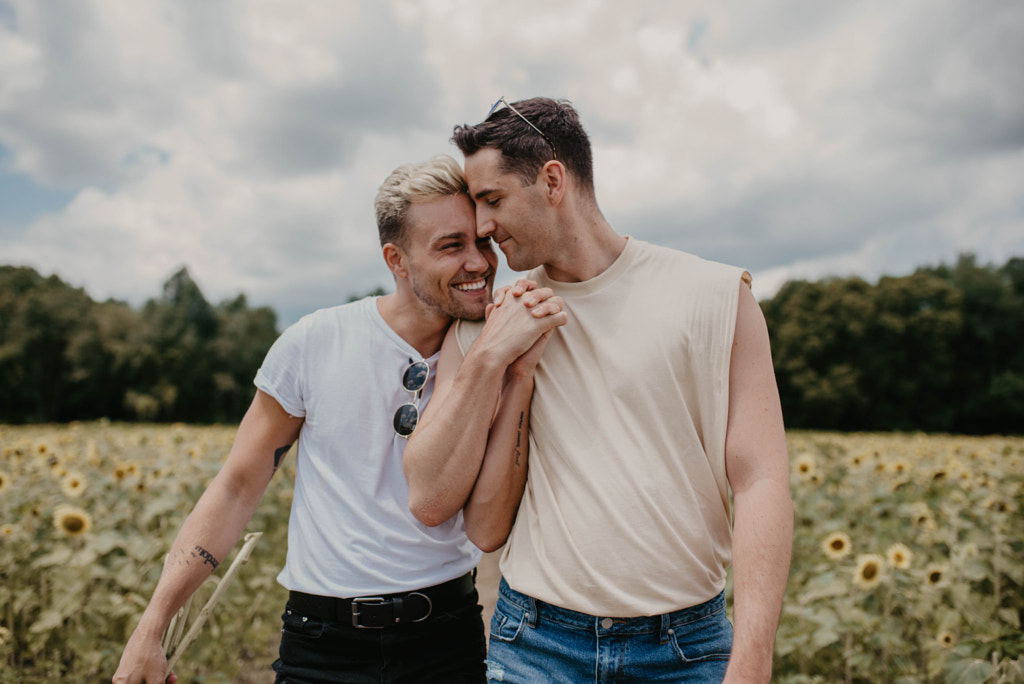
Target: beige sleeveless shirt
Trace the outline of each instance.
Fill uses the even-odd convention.
[[[707,601],[723,589],[731,556],[731,520],[724,451],[727,424],[729,367],[741,279],[749,285],[748,272],[631,238],[620,257],[600,276],[580,284],[551,281],[542,266],[526,275],[564,298],[569,320],[552,337],[537,368],[531,409],[529,477],[514,527],[501,556],[500,568],[509,585],[518,591],[559,606],[594,615],[620,617],[661,614]],[[479,333],[480,323],[458,322],[457,337],[464,356]]]

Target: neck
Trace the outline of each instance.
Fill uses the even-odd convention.
[[[389,327],[418,352],[423,358],[427,358],[438,352],[451,321],[450,316],[428,309],[411,293],[406,292],[401,288],[394,293],[380,297],[377,301],[378,310]]]
[[[582,282],[598,276],[610,267],[621,254],[628,240],[612,228],[596,205],[584,210],[578,206],[566,206],[559,227],[559,244],[555,254],[545,265],[548,276],[557,281],[566,282]]]

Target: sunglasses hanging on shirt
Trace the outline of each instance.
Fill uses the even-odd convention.
[[[403,388],[414,396],[412,400],[398,407],[394,415],[393,422],[394,431],[397,435],[406,439],[412,434],[416,427],[419,419],[418,403],[429,374],[429,366],[425,360],[415,361],[410,360],[410,364],[403,374],[402,381]]]

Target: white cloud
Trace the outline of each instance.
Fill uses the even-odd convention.
[[[15,0],[0,25],[0,141],[6,169],[26,173],[35,183],[73,189],[77,196],[69,205],[0,234],[0,262],[30,264],[84,286],[94,296],[138,300],[158,294],[161,281],[185,263],[211,300],[246,292],[252,302],[274,304],[288,323],[299,313],[392,282],[380,259],[371,205],[377,186],[394,166],[442,152],[460,156],[448,142],[453,124],[479,121],[499,94],[515,99],[540,94],[572,99],[593,139],[599,203],[620,231],[752,269],[757,293],[767,297],[785,278],[905,272],[970,251],[997,262],[1023,252],[1024,102],[1024,7],[995,1],[815,3],[614,2],[606,0],[496,2],[475,0],[349,0],[333,3],[275,0],[214,3],[82,1],[57,5]]]

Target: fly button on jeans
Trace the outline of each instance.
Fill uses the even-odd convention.
[[[609,617],[605,617],[601,622],[601,626],[605,629],[610,629],[614,623],[613,619]]]

